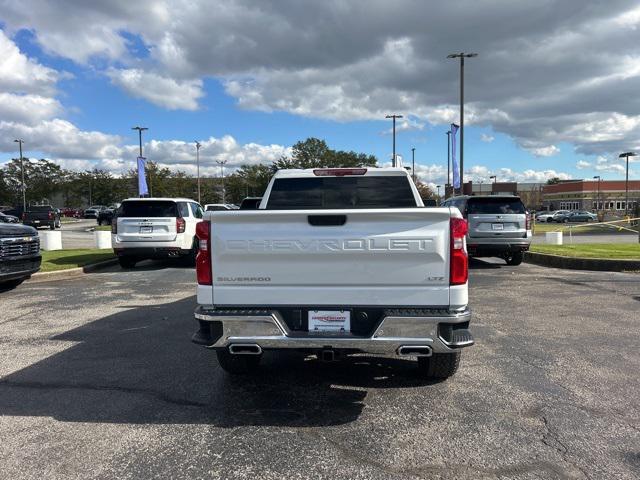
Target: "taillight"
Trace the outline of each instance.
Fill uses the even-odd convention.
[[[180,217],[179,216],[176,220],[176,232],[179,233],[184,233],[186,228],[186,222],[184,218]]]
[[[359,175],[365,175],[368,169],[365,168],[328,168],[324,169],[314,169],[313,171],[314,175],[319,176],[336,176]]]
[[[197,281],[199,285],[212,285],[212,266],[211,261],[210,222],[206,221],[203,221],[196,224],[196,236],[198,239],[198,252],[196,258],[196,267]]]
[[[111,233],[113,234],[117,234],[117,219],[115,218],[113,218],[111,224]]]
[[[526,216],[526,230],[531,230],[531,225],[532,221],[531,214],[527,213]]]
[[[468,225],[466,220],[461,218],[450,218],[450,225],[450,285],[456,285],[465,284],[468,279],[468,257],[465,245],[465,237],[468,231]]]
[[[21,217],[23,221],[26,219],[26,212],[23,212]]]
[[[53,219],[53,212],[49,211],[48,214],[48,218],[49,220]]]

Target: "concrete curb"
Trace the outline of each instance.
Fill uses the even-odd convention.
[[[524,256],[524,262],[549,267],[566,269],[581,270],[604,271],[621,272],[625,271],[640,272],[640,260],[599,259],[595,258],[577,258],[531,252],[527,251]]]
[[[32,275],[30,281],[48,281],[81,276],[84,274],[89,273],[118,264],[118,259],[116,258],[111,259],[89,264],[82,267],[72,268],[63,270],[48,272],[39,272]]]

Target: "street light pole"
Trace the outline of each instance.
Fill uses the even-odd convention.
[[[24,142],[22,139],[16,139],[13,141],[19,144],[20,167],[21,169],[22,196],[23,204],[23,213],[26,212],[26,193],[24,175],[24,168],[23,159],[22,146]]]
[[[385,118],[392,118],[393,120],[393,151],[392,166],[396,168],[396,119],[399,118],[403,118],[403,115],[394,114],[392,115],[386,115]]]
[[[201,203],[201,189],[200,179],[199,158],[199,151],[201,147],[201,144],[197,141],[195,142],[196,150],[197,172],[197,189],[198,203]]]
[[[460,133],[460,150],[459,154],[460,158],[460,183],[462,191],[464,191],[464,181],[463,177],[464,173],[464,58],[470,58],[477,57],[478,53],[467,53],[462,52],[448,55],[447,58],[460,58]]]
[[[223,160],[225,161],[216,161],[217,164],[220,165],[221,169],[222,181],[222,202],[220,203],[226,203],[225,200],[225,194],[224,175],[224,166],[227,162],[227,160]]]
[[[626,156],[626,167],[625,190],[625,216],[628,215],[628,185],[629,163],[629,157],[637,156],[637,154],[633,152],[620,153],[619,158],[625,158]]]
[[[412,170],[414,185],[416,181],[415,168],[415,147],[412,147]]]
[[[598,182],[597,183],[597,191],[596,210],[596,214],[599,212],[600,208],[600,186],[601,176],[599,175],[593,177],[595,180],[597,177]]]

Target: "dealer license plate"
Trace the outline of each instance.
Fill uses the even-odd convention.
[[[504,225],[501,223],[493,223],[492,225],[492,229],[495,230],[502,230],[504,229]]]
[[[153,227],[151,226],[142,226],[141,225],[139,234],[148,234],[153,233]]]
[[[350,333],[350,311],[317,311],[308,311],[308,326],[309,332],[324,333]]]

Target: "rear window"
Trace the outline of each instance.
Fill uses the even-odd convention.
[[[167,201],[128,201],[122,203],[120,212],[118,216],[123,217],[178,217],[177,206],[175,202]]]
[[[52,208],[51,206],[30,206],[28,209],[29,211],[34,212],[47,212],[53,209]]]
[[[403,176],[366,176],[361,177],[321,177],[299,178],[284,178],[275,180],[267,204],[267,209],[336,209],[379,208],[393,208],[416,207],[416,202],[407,177]]]
[[[525,207],[520,199],[506,198],[497,198],[470,198],[467,202],[467,214],[522,214],[526,213]]]

